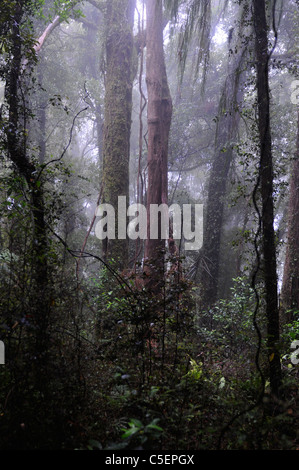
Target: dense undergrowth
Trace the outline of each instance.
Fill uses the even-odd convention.
[[[190,450],[240,449],[244,450],[293,449],[298,448],[298,367],[290,362],[290,341],[299,334],[295,323],[284,328],[281,347],[284,391],[283,401],[274,400],[269,393],[266,356],[263,343],[258,358],[263,377],[257,368],[257,334],[251,322],[255,303],[253,295],[243,279],[236,280],[229,300],[221,301],[209,311],[202,312],[198,306],[198,288],[183,280],[167,279],[160,296],[150,294],[145,288],[135,289],[134,275],[117,283],[104,269],[100,275],[79,288],[75,281],[57,297],[52,291],[48,331],[48,347],[41,359],[36,357],[36,331],[28,304],[25,316],[13,316],[18,302],[11,297],[11,310],[7,311],[0,330],[6,346],[6,365],[1,367],[0,404],[0,449],[116,449]],[[259,310],[259,324],[263,334],[263,311]],[[265,389],[261,397],[262,378],[265,378]],[[13,294],[17,300],[18,287]]]

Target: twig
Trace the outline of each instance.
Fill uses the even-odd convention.
[[[79,267],[80,261],[84,252],[87,241],[90,234],[96,218],[96,210],[92,219],[88,230],[83,243],[81,249],[80,253],[79,258],[76,262],[77,266],[76,267],[76,274],[78,285],[79,283]],[[102,196],[103,188],[103,183],[101,186],[99,195],[97,201],[96,206],[97,208],[99,204]]]
[[[72,124],[70,131],[70,135],[68,143],[64,149],[62,153],[58,158],[51,160],[44,164],[43,164],[37,177],[37,181],[38,181],[44,169],[49,165],[53,163],[61,161],[71,144],[72,140],[72,136],[74,127],[75,126],[75,122],[77,118],[80,114],[88,109],[88,107],[84,107],[86,108],[82,109],[74,116]]]

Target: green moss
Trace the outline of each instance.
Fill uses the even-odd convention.
[[[133,73],[133,49],[132,20],[124,15],[124,11],[128,11],[129,0],[118,0],[111,3],[107,9],[107,22],[106,59],[107,65],[105,103],[105,120],[103,154],[103,197],[105,202],[113,205],[116,212],[116,227],[117,225],[117,210],[118,196],[122,195],[129,196],[129,148],[131,124]],[[126,240],[116,240],[108,240],[106,255],[110,258],[118,259],[120,266],[125,267],[128,259],[128,244]]]

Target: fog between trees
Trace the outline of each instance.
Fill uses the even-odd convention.
[[[5,350],[5,361],[0,370],[0,449],[197,450],[294,450],[298,448],[298,357],[299,268],[298,155],[299,149],[298,2],[294,0],[200,0],[95,0],[77,1],[3,0],[0,12],[1,135],[0,264],[0,339]],[[156,238],[151,238],[151,206],[181,207],[183,229],[184,208],[192,207],[191,233],[202,230],[202,244],[191,250],[187,228],[178,235],[176,221],[170,217],[165,238],[160,224]],[[99,220],[107,214],[100,204],[112,206],[113,237],[99,236]],[[135,223],[134,230],[143,237],[129,236],[125,229],[139,214],[126,211],[139,203],[147,213],[146,223]],[[203,206],[202,225],[195,217]]]

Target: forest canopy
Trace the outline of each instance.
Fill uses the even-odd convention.
[[[172,451],[229,450],[298,450],[299,281],[299,0],[1,0],[0,15],[0,450],[149,450]]]

